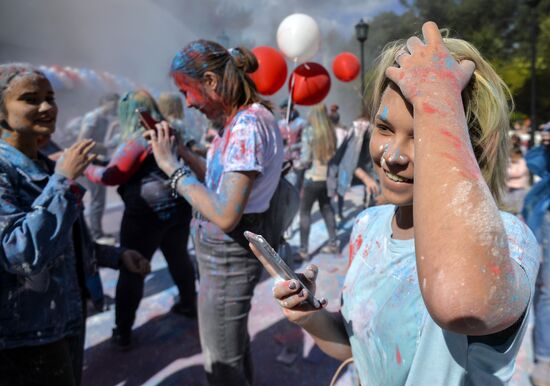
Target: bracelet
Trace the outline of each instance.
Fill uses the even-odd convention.
[[[184,166],[175,170],[170,177],[169,181],[170,181],[171,194],[173,198],[177,198],[178,197],[177,188],[177,184],[180,179],[191,174],[191,172],[188,167]]]

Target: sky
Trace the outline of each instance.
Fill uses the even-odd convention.
[[[0,0],[0,62],[23,61],[36,64],[84,67],[125,76],[139,84],[155,90],[173,89],[168,74],[169,63],[175,52],[193,39],[202,38],[216,40],[230,46],[243,45],[250,48],[262,45],[277,47],[276,40],[277,27],[286,16],[298,12],[310,15],[317,21],[322,34],[321,49],[313,60],[330,67],[331,60],[344,46],[354,39],[354,25],[362,18],[368,21],[382,11],[399,12],[403,9],[398,0],[342,0],[334,1],[312,0],[249,0],[231,1],[197,0]],[[329,97],[338,98],[342,85],[337,85]],[[284,98],[283,91],[275,96],[276,100]],[[354,88],[350,93],[357,93],[357,85],[346,85]]]

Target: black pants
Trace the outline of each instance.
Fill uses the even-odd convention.
[[[10,349],[0,350],[0,386],[39,386],[43,385],[72,386],[79,385],[82,371],[82,336],[67,337],[53,343],[37,346],[28,346]]]
[[[319,202],[320,211],[325,222],[329,235],[329,244],[336,245],[336,227],[334,213],[330,200],[327,193],[326,181],[312,181],[306,179],[303,185],[303,193],[300,205],[300,249],[304,251],[308,251],[309,237],[311,221],[311,211],[315,200]]]
[[[191,209],[189,205],[181,205],[168,218],[162,219],[156,214],[149,214],[139,215],[124,213],[121,224],[120,238],[122,247],[136,250],[141,253],[150,261],[156,249],[160,248],[167,262],[169,271],[179,291],[180,302],[189,307],[194,307],[196,303],[195,280],[195,271],[187,251],[187,244],[189,233],[189,225],[191,217]],[[117,328],[124,333],[129,332],[133,325],[137,309],[143,295],[144,277],[129,271],[122,264],[116,290],[116,305],[115,316]]]

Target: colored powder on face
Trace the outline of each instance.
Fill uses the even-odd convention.
[[[400,158],[401,157],[400,155],[400,151],[399,149],[395,149],[394,153],[389,157],[390,162],[391,161],[394,161]]]
[[[386,121],[388,120],[389,110],[387,106],[384,106],[383,109],[383,111],[381,115],[380,116],[381,119]]]
[[[455,63],[454,59],[451,57],[447,57],[445,60],[445,65],[447,69],[452,69]]]

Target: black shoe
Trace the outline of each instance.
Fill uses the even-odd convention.
[[[126,351],[130,349],[132,346],[132,336],[131,331],[129,332],[122,332],[117,328],[113,328],[112,332],[112,336],[111,340],[112,344],[122,351]]]
[[[193,306],[186,305],[180,302],[177,302],[172,306],[171,311],[173,313],[184,316],[190,319],[196,319],[197,317],[197,308],[195,304],[191,305]]]

